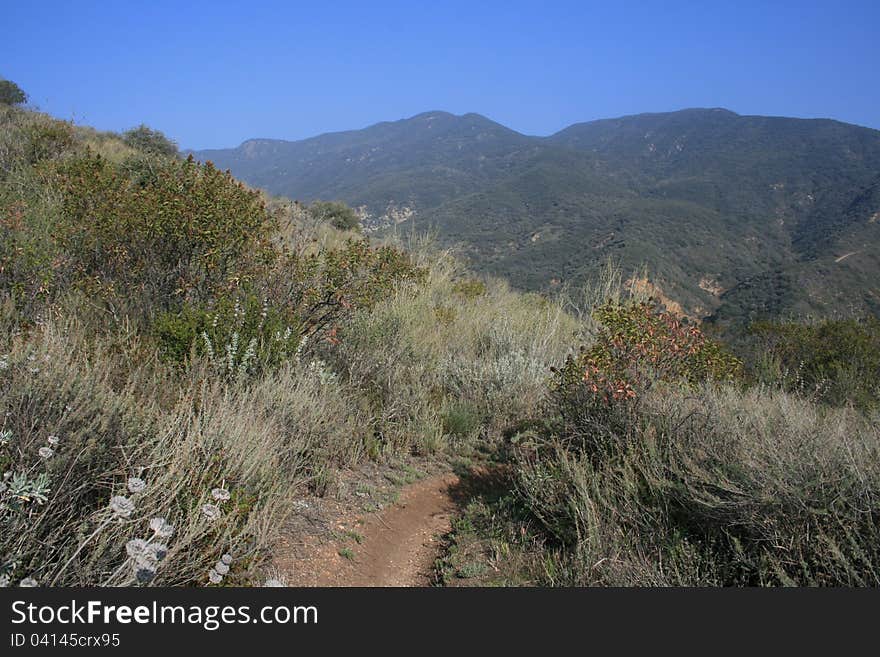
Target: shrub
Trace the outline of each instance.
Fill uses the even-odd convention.
[[[324,249],[311,253],[288,253],[278,260],[277,266],[267,278],[266,294],[274,303],[291,311],[297,318],[304,334],[321,333],[327,341],[335,344],[340,323],[357,310],[370,308],[379,301],[392,295],[399,289],[409,290],[422,284],[425,279],[425,270],[414,265],[408,254],[390,246],[372,247],[367,240],[349,240],[338,248]]]
[[[46,160],[57,157],[74,149],[75,145],[75,130],[70,123],[53,119],[47,115],[4,106],[0,103],[0,180],[10,175],[13,171],[26,169]],[[27,191],[22,185],[19,190]]]
[[[468,300],[474,300],[486,294],[487,290],[485,283],[477,279],[469,279],[458,282],[454,285],[452,291],[456,294]]]
[[[80,281],[108,298],[128,296],[148,305],[141,310],[149,312],[153,303],[160,311],[180,307],[184,301],[204,302],[213,296],[230,292],[271,266],[277,254],[271,241],[274,225],[259,195],[208,164],[204,166],[191,160],[162,162],[157,168],[155,178],[137,186],[115,166],[100,156],[88,154],[59,164],[55,182],[62,195],[63,216],[59,236]]]
[[[168,138],[160,131],[152,129],[142,124],[123,133],[122,138],[123,142],[132,148],[147,155],[165,157],[165,158],[178,156],[178,147],[176,143]]]
[[[446,433],[461,438],[469,437],[477,431],[483,423],[483,419],[479,413],[473,406],[463,403],[452,403],[444,411],[442,417],[443,428]]]
[[[0,104],[11,105],[17,105],[26,103],[28,99],[27,95],[15,82],[8,80],[0,79]]]
[[[514,446],[516,487],[520,498],[556,549],[548,548],[546,578],[552,584],[669,585],[877,585],[880,581],[877,520],[880,516],[880,435],[870,421],[851,411],[827,412],[784,393],[741,389],[723,382],[739,379],[740,363],[694,327],[688,327],[647,303],[605,304],[594,315],[600,323],[595,343],[555,372],[545,410],[545,426],[520,435]]]
[[[356,212],[350,207],[343,202],[335,201],[316,201],[309,206],[308,211],[311,216],[317,221],[330,223],[335,228],[342,230],[358,230],[360,227],[360,221]]]
[[[183,379],[147,357],[139,340],[88,336],[79,324],[50,322],[24,336],[0,331],[0,472],[11,473],[0,480],[0,580],[33,577],[40,585],[197,585],[209,583],[210,571],[226,553],[233,557],[220,580],[239,585],[257,581],[282,521],[307,485],[328,469],[351,463],[363,456],[365,419],[359,416],[341,387],[324,382],[313,368],[280,368],[257,379],[249,386],[229,386],[195,364],[192,376]],[[164,557],[151,552],[149,546],[164,545]],[[5,330],[12,318],[3,314],[0,323]]]
[[[824,402],[836,405],[851,403],[862,408],[872,408],[880,404],[880,320],[872,316],[859,320],[827,320],[812,324],[788,322],[762,322],[751,325],[749,331],[751,342],[747,349],[750,354],[751,375],[758,382],[779,384],[786,390],[808,394]]]
[[[291,323],[278,309],[252,293],[237,295],[234,300],[224,297],[206,306],[186,305],[180,312],[160,314],[153,326],[163,355],[173,362],[184,363],[194,350],[206,358],[218,374],[231,378],[252,374],[276,367],[296,352],[302,341],[300,325]]]

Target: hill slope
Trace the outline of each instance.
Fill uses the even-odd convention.
[[[473,113],[459,116],[436,111],[355,131],[328,134],[301,141],[251,140],[234,149],[195,152],[253,185],[300,200],[339,199],[361,208],[369,225],[376,227],[414,219],[421,228],[434,227],[445,242],[459,244],[476,268],[507,277],[522,288],[541,289],[582,280],[610,256],[630,270],[646,264],[654,281],[693,314],[727,321],[767,315],[880,311],[880,261],[876,252],[880,237],[880,132],[835,121],[743,116],[721,109],[692,109],[669,113],[647,114],[576,124],[548,137],[527,137]]]

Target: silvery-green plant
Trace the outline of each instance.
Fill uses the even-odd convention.
[[[313,377],[319,382],[321,386],[331,386],[338,383],[338,376],[329,366],[326,362],[320,359],[311,360],[307,369],[309,375]]]
[[[48,496],[51,491],[49,474],[42,472],[31,478],[26,472],[19,472],[14,474],[3,483],[5,489],[0,492],[3,496],[3,501],[0,509],[9,508],[13,510],[21,510],[23,505],[32,503],[43,504],[48,500]]]

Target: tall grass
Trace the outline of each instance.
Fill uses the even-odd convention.
[[[425,285],[417,295],[401,293],[354,318],[332,360],[348,384],[362,392],[374,415],[378,450],[415,440],[419,451],[432,451],[446,439],[460,437],[459,432],[448,433],[448,418],[452,413],[469,414],[472,427],[489,433],[533,412],[544,395],[550,365],[564,357],[577,323],[556,304],[540,297],[513,292],[503,281],[475,281],[448,252],[434,250],[429,244],[412,245],[416,260],[429,271]]]
[[[852,408],[828,408],[778,389],[711,383],[696,387],[672,381],[658,381],[635,399],[589,404],[583,395],[574,402],[557,397],[545,409],[548,431],[522,436],[516,450],[515,482],[521,499],[548,537],[544,581],[559,585],[799,585],[880,586],[880,427],[868,415]]]
[[[169,585],[206,583],[211,566],[225,553],[234,558],[228,578],[243,583],[255,575],[278,525],[314,470],[336,458],[351,458],[350,443],[357,440],[338,397],[322,389],[319,382],[283,370],[252,387],[232,387],[191,372],[192,379],[184,382],[153,359],[138,359],[138,344],[121,345],[87,339],[75,323],[51,323],[7,346],[0,378],[1,425],[7,440],[0,453],[3,472],[10,472],[3,494],[1,551],[4,574],[59,585],[134,584],[138,561],[125,550],[130,540],[151,538],[150,521],[160,517],[175,529],[164,541],[168,554],[156,566],[150,582]],[[13,494],[12,478],[23,475],[32,481],[43,477],[43,496]],[[128,498],[134,507],[130,514],[114,514],[110,504],[118,495]],[[133,476],[146,482],[143,492],[132,492],[126,483]],[[228,490],[229,500],[215,499],[214,489]],[[328,431],[324,412],[339,419]]]

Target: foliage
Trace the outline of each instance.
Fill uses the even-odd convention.
[[[0,105],[0,181],[14,172],[19,172],[40,162],[57,157],[73,149],[75,142],[74,128],[70,123],[53,119],[43,114]]]
[[[163,157],[176,157],[178,154],[178,146],[160,131],[152,129],[142,123],[137,127],[129,130],[122,134],[122,138],[125,144],[138,151],[148,155]]]
[[[358,309],[371,307],[380,300],[389,296],[399,287],[406,288],[423,284],[426,274],[425,270],[414,265],[407,254],[391,246],[372,247],[367,240],[349,238],[341,247],[309,253],[289,253],[279,260],[276,268],[268,278],[267,296],[298,318],[302,334],[326,333],[325,338],[333,344],[341,321]]]
[[[27,95],[15,82],[8,80],[0,79],[0,104],[11,105],[18,105],[26,103],[28,99]]]
[[[600,326],[593,345],[589,349],[584,348],[575,356],[570,355],[563,366],[553,374],[552,393],[561,410],[569,409],[579,414],[589,414],[594,406],[598,410],[619,404],[623,405],[643,394],[656,384],[694,385],[709,380],[721,381],[735,378],[740,374],[741,363],[714,340],[707,338],[697,326],[687,324],[649,299],[645,301],[609,301],[597,308],[593,316]]]
[[[460,281],[453,286],[453,292],[469,300],[474,300],[486,294],[487,289],[485,284],[478,279],[473,278]]]
[[[781,384],[786,390],[806,393],[828,403],[838,405],[849,403],[865,408],[876,407],[880,402],[880,319],[867,317],[860,320],[826,320],[811,324],[792,322],[757,322],[748,327],[750,338],[748,345],[752,375],[759,382]]]
[[[203,356],[222,374],[229,377],[241,376],[276,367],[295,353],[301,342],[300,330],[294,330],[279,310],[254,294],[239,293],[234,300],[224,297],[206,306],[186,305],[177,313],[166,312],[157,317],[154,328],[163,356],[176,363],[184,363],[194,351]]]
[[[308,208],[308,212],[316,221],[327,222],[335,228],[342,230],[359,230],[360,226],[360,222],[359,218],[354,210],[343,202],[337,201],[315,201]]]
[[[134,184],[119,168],[100,156],[87,154],[59,164],[54,182],[61,192],[62,218],[59,238],[70,260],[69,265],[78,280],[109,299],[120,295],[150,298],[161,310],[177,307],[185,300],[203,302],[215,295],[235,289],[271,265],[276,256],[271,240],[273,224],[260,196],[209,164],[201,165],[190,158],[184,161],[165,160],[158,166],[155,177],[141,185]]]

